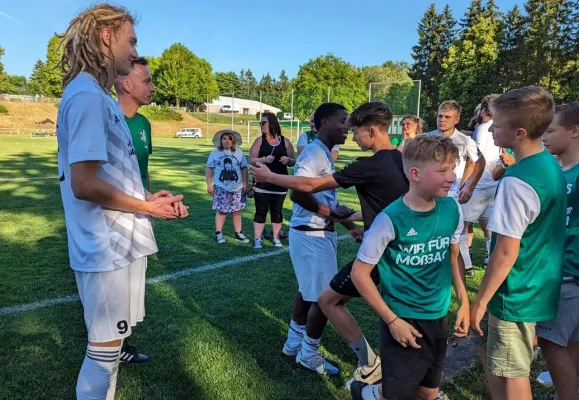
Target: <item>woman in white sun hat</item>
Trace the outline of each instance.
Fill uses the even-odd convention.
[[[247,244],[250,240],[242,233],[242,221],[240,211],[246,208],[246,195],[248,188],[248,165],[247,160],[241,149],[242,139],[239,133],[230,129],[219,130],[214,136],[212,141],[216,147],[210,154],[206,166],[206,174],[207,192],[213,196],[212,210],[216,210],[215,222],[216,228],[216,243],[222,243],[226,242],[222,233],[227,214],[231,214],[235,233],[234,239]]]

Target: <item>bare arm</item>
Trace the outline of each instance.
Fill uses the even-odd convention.
[[[473,171],[468,174],[465,168],[465,174],[461,182],[461,189],[459,195],[459,203],[462,204],[468,202],[470,199],[474,190],[484,171],[486,163],[484,156],[480,155],[474,166],[469,167],[468,161],[472,166],[472,161],[468,160],[467,163],[467,169],[471,169]]]
[[[322,217],[329,217],[331,212],[330,208],[326,205],[317,201],[312,194],[306,193],[299,191],[292,190],[290,197],[291,201],[296,203],[308,211],[317,214]]]
[[[477,294],[471,313],[471,320],[474,331],[481,335],[480,322],[487,308],[489,302],[507,277],[515,262],[518,256],[520,247],[520,239],[513,238],[497,234],[496,244],[490,257],[489,263]]]
[[[496,165],[492,172],[492,176],[493,180],[497,181],[501,179],[504,175],[506,171],[506,168],[502,165]]]
[[[98,175],[99,161],[87,161],[71,164],[71,186],[74,196],[78,199],[94,203],[104,207],[129,212],[143,214],[165,219],[173,219],[179,217],[171,205],[171,203],[182,200],[183,196],[173,196],[162,199],[157,199],[153,201],[143,201],[128,195],[117,189],[113,186],[100,178]]]
[[[458,258],[460,251],[458,244],[451,244],[449,251],[452,278],[453,284],[459,303],[459,307],[455,324],[455,336],[467,336],[470,323],[469,303],[468,297],[458,260]]]
[[[286,138],[284,138],[285,140],[286,152],[289,158],[288,166],[294,166],[296,161],[296,159],[294,149],[292,144],[290,140]]]
[[[339,155],[339,151],[337,150],[332,150],[331,153],[332,157],[335,163],[336,160],[337,161]]]
[[[251,165],[256,165],[258,162],[265,163],[265,157],[258,157],[259,155],[259,150],[262,142],[262,138],[260,137],[255,140],[250,149],[249,156],[249,161]]]
[[[305,146],[301,146],[297,147],[297,152],[298,156],[300,155],[303,150],[304,150]]]
[[[366,301],[386,323],[392,322],[397,316],[388,306],[384,301],[371,277],[371,272],[375,267],[374,265],[368,264],[358,259],[356,259],[353,265],[352,272],[352,280],[360,294]]]
[[[340,187],[331,174],[322,177],[316,178],[275,174],[270,171],[266,166],[262,165],[250,166],[252,174],[257,182],[266,182],[292,190],[308,193],[315,193]]]
[[[242,179],[244,191],[247,190],[248,184],[248,169],[246,168],[242,168]]]

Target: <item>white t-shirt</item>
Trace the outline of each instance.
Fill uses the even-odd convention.
[[[492,172],[496,165],[500,155],[500,148],[494,144],[494,140],[492,134],[489,129],[493,122],[492,119],[478,126],[473,134],[473,138],[475,141],[478,148],[484,157],[486,162],[485,169],[476,187],[478,189],[486,189],[496,187],[498,183],[492,177]]]
[[[308,132],[304,132],[299,136],[296,147],[298,148],[307,146],[307,144],[312,143],[308,141]],[[339,145],[334,145],[332,149],[332,151],[340,152],[339,151]]]
[[[214,169],[213,176],[214,185],[230,192],[237,192],[243,188],[242,169],[247,168],[248,166],[247,160],[241,149],[237,148],[233,153],[229,150],[224,150],[214,149],[210,154],[206,166]]]
[[[316,178],[333,174],[335,171],[333,159],[329,150],[320,140],[315,139],[312,143],[308,144],[299,156],[294,169],[294,175]],[[293,213],[290,224],[291,227],[302,226],[308,226],[314,229],[323,229],[326,225],[327,220],[303,208],[295,202],[293,208]],[[337,189],[332,189],[313,194],[314,198],[319,202],[333,208],[337,205]]]
[[[450,137],[454,144],[458,147],[459,153],[459,160],[457,161],[457,165],[454,170],[456,178],[450,189],[450,192],[458,193],[460,189],[460,185],[464,174],[467,159],[469,159],[473,162],[476,162],[479,158],[477,146],[474,140],[470,137],[464,134],[455,128],[454,132]],[[435,135],[440,134],[438,130],[432,131],[426,134]]]
[[[528,226],[533,223],[540,214],[541,204],[539,197],[533,188],[527,183],[516,177],[508,176],[502,178],[498,187],[487,229],[501,235],[517,239],[521,239]]]
[[[137,259],[156,253],[157,247],[149,217],[138,214],[104,208],[94,203],[77,199],[72,192],[70,170],[72,164],[85,161],[100,161],[98,172],[99,177],[127,195],[144,201],[144,191],[137,159],[130,132],[127,126],[120,106],[110,95],[106,94],[92,75],[82,72],[67,85],[60,103],[57,120],[58,164],[61,194],[64,210],[68,241],[70,264],[73,270],[83,272],[101,272],[119,269],[127,266]]]

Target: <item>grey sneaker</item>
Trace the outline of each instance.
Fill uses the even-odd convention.
[[[262,249],[262,243],[261,239],[255,239],[254,242],[253,248],[256,249]]]
[[[282,244],[280,240],[281,239],[275,238],[274,238],[272,242],[273,246],[276,247],[280,248],[284,246]]]
[[[225,243],[225,240],[223,235],[220,231],[219,233],[216,233],[216,242],[219,244]]]
[[[235,239],[243,243],[248,243],[251,241],[242,233],[244,232],[240,232],[235,234]]]
[[[475,272],[473,268],[470,268],[465,270],[465,276],[471,278],[475,277]]]

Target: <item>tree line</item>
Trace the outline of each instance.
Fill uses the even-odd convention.
[[[396,114],[416,113],[417,87],[411,83],[413,79],[421,81],[420,111],[428,126],[434,126],[437,104],[446,98],[460,101],[466,112],[474,109],[485,94],[501,93],[511,88],[527,85],[540,85],[548,88],[559,102],[579,99],[579,0],[527,0],[522,9],[516,5],[505,13],[500,11],[494,0],[471,0],[467,13],[457,22],[447,4],[439,14],[434,3],[427,9],[418,25],[418,42],[412,49],[413,63],[387,61],[380,65],[357,67],[332,54],[322,55],[300,66],[296,77],[290,80],[283,69],[277,78],[267,73],[258,80],[249,68],[238,72],[213,72],[211,64],[180,43],[173,44],[157,57],[147,57],[157,91],[153,100],[161,104],[196,106],[216,98],[219,94],[260,101],[289,112],[293,104],[294,116],[305,120],[311,111],[329,98],[345,105],[350,111],[368,99],[369,83],[386,82],[390,84],[372,86],[372,99],[386,101]],[[0,47],[0,92],[61,97],[62,91],[58,62],[60,58],[58,37],[54,35],[48,43],[45,59],[36,61],[31,77],[9,75],[4,71],[1,61],[4,50]]]
[[[421,109],[425,111],[422,116],[430,124],[435,123],[437,103],[446,99],[456,99],[467,112],[472,111],[486,94],[501,93],[512,88],[528,85],[539,85],[549,89],[557,102],[579,100],[579,0],[527,0],[522,9],[517,5],[505,13],[500,12],[494,0],[471,0],[465,16],[459,21],[455,20],[448,5],[438,14],[434,3],[426,10],[418,26],[419,41],[413,48],[413,63],[411,75],[422,82]]]

